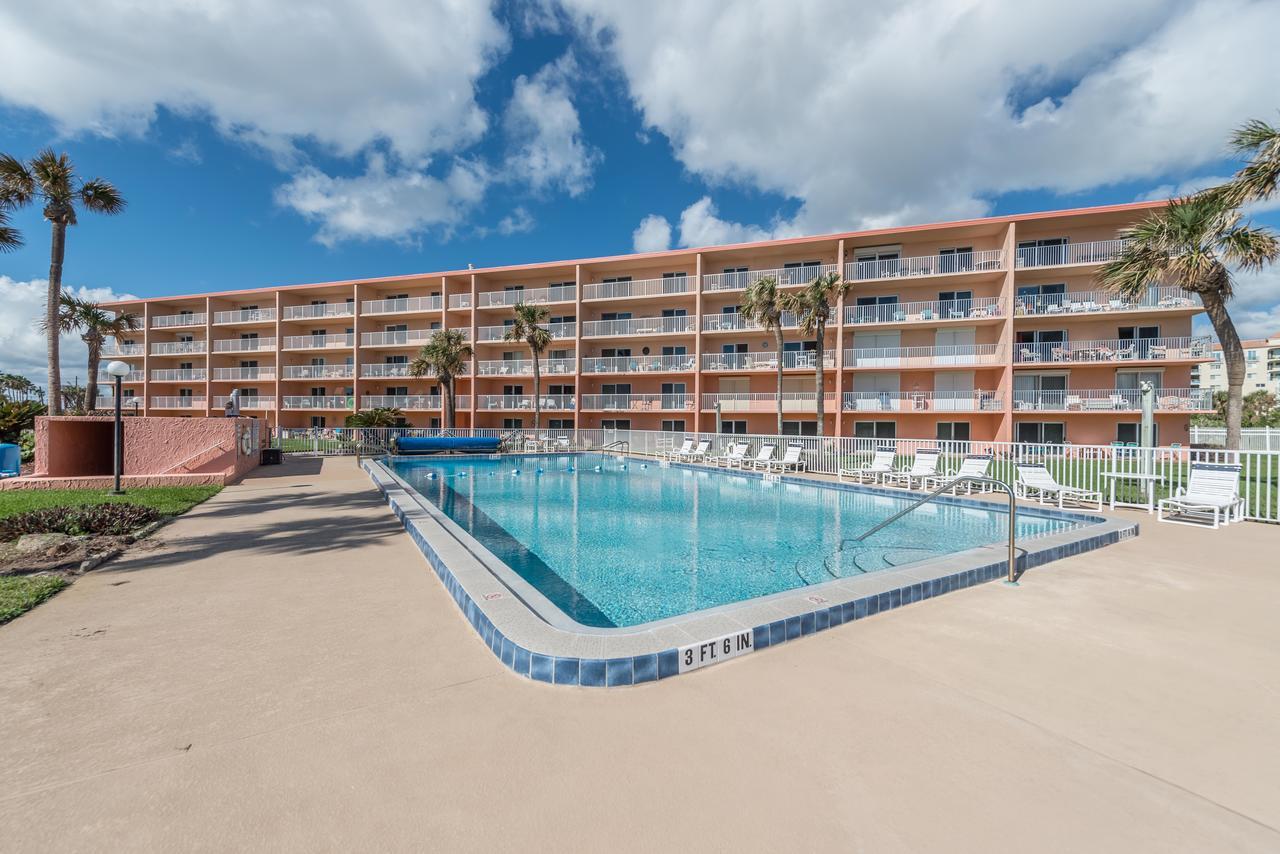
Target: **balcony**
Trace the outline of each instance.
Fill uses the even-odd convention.
[[[655,372],[693,372],[696,368],[696,358],[692,355],[680,355],[599,357],[584,358],[582,364],[582,372],[600,374]]]
[[[471,294],[467,293],[449,295],[448,304],[450,309],[463,309],[470,308],[472,304]]]
[[[151,355],[167,355],[202,354],[206,352],[206,343],[203,339],[194,341],[187,341],[152,343],[151,348]]]
[[[104,344],[102,352],[103,356],[123,357],[144,355],[144,347],[140,344],[117,344]]]
[[[932,322],[958,320],[998,318],[1001,314],[1000,300],[995,296],[959,300],[931,301],[846,306],[844,316],[844,323],[852,325]]]
[[[477,363],[478,376],[532,376],[534,362],[530,359],[506,359],[504,360],[482,360]],[[573,374],[575,370],[575,359],[542,359],[539,363],[539,369],[542,376],[553,375]]]
[[[276,376],[276,370],[274,366],[250,367],[216,368],[212,369],[212,380],[217,381],[241,381],[274,380]]]
[[[443,299],[439,296],[427,296],[423,297],[411,297],[399,299],[368,300],[361,302],[361,313],[367,315],[379,315],[405,313],[414,313],[438,311],[443,308]]]
[[[1116,259],[1123,252],[1129,241],[1121,239],[1108,240],[1049,246],[1018,248],[1015,253],[1017,269],[1096,264],[1102,264]]]
[[[374,363],[372,364],[361,364],[360,369],[360,378],[407,378],[409,374],[409,365],[405,363]]]
[[[214,339],[214,353],[241,353],[265,351],[274,351],[276,347],[276,337],[255,337],[251,338]]]
[[[338,365],[291,365],[283,367],[283,378],[287,380],[294,379],[349,379],[355,376],[354,365],[348,364]]]
[[[479,342],[501,342],[509,329],[509,325],[499,325],[495,326],[486,326],[478,327],[477,334]],[[550,332],[553,339],[573,338],[576,333],[577,323],[573,322],[545,323],[544,327]]]
[[[150,404],[151,408],[166,409],[206,409],[206,401],[205,397],[186,396],[153,396]]]
[[[264,308],[262,309],[245,309],[214,312],[214,325],[233,324],[248,324],[274,321],[277,316],[276,308]]]
[[[743,290],[761,279],[772,277],[782,286],[805,285],[818,277],[839,270],[836,264],[781,268],[714,274],[704,274],[702,278],[704,292]]]
[[[345,303],[329,303],[299,306],[288,306],[284,308],[282,316],[284,320],[301,320],[342,317],[352,317],[354,313],[354,303],[343,302]]]
[[[1141,412],[1141,392],[1136,389],[1103,389],[1099,390],[1068,390],[1014,391],[1014,411],[1059,412],[1090,412],[1094,413]],[[1208,412],[1214,410],[1212,389],[1178,388],[1159,388],[1154,391],[1154,409],[1163,412]]]
[[[621,320],[609,320],[587,321],[583,322],[583,337],[603,337],[645,335],[668,335],[693,333],[696,328],[696,317],[688,315],[677,316],[636,318]]]
[[[693,411],[696,397],[691,392],[681,394],[583,394],[583,409],[598,411]]]
[[[237,399],[240,410],[272,410],[276,408],[274,396],[241,396]],[[221,395],[213,398],[215,408],[223,408],[230,400],[230,395]]]
[[[283,396],[283,408],[297,410],[349,410],[353,408],[353,397],[348,395],[329,395],[325,396]]]
[[[718,407],[721,414],[777,413],[778,409],[778,401],[776,393],[704,393],[702,397],[702,409],[713,410]],[[782,397],[782,412],[787,413],[816,413],[817,396],[816,392],[783,392]],[[823,399],[825,412],[833,409],[836,403],[836,394],[826,392]]]
[[[420,346],[428,341],[437,330],[429,329],[416,329],[412,330],[387,331],[361,334],[361,346],[370,347],[387,347]]]
[[[1089,340],[1085,341],[1015,344],[1015,361],[1021,364],[1036,363],[1118,363],[1152,361],[1206,360],[1212,357],[1212,339],[1208,337],[1176,337],[1172,338]]]
[[[156,382],[175,382],[204,381],[207,375],[206,368],[193,368],[191,369],[156,369],[151,371],[151,381]]]
[[[576,301],[575,286],[569,285],[552,287],[484,292],[477,295],[478,306],[482,308],[508,307],[522,302],[526,304],[542,304],[562,302],[572,302]]]
[[[881,348],[860,348],[846,349],[844,355],[844,368],[920,368],[994,364],[998,361],[996,344],[973,344],[964,345]]]
[[[438,410],[442,408],[442,397],[438,395],[362,395],[360,404],[361,409],[384,408],[391,408],[405,410]]]
[[[132,383],[143,382],[145,379],[145,373],[141,370],[132,370],[122,378],[122,383]],[[115,377],[107,373],[103,368],[99,373],[98,383],[110,385],[114,384]]]
[[[851,281],[864,281],[929,276],[995,272],[1004,269],[1003,250],[982,250],[974,252],[919,256],[878,260],[856,261],[846,263],[844,277]]]
[[[652,279],[634,280],[588,284],[583,286],[583,301],[634,297],[646,297],[692,293],[694,289],[694,278],[687,276],[675,276]]]
[[[703,317],[702,327],[704,332],[757,331],[761,329],[760,325],[740,312],[707,313]],[[794,312],[786,311],[781,314],[780,320],[783,329],[797,329],[799,325],[799,318]]]
[[[322,335],[318,334],[299,336],[288,336],[284,338],[284,350],[304,350],[354,348],[355,342],[355,335],[351,333]]]
[[[776,371],[778,367],[778,354],[774,351],[763,351],[758,353],[723,353],[703,354],[702,359],[702,366],[705,371]],[[783,351],[782,356],[782,366],[784,370],[814,370],[816,366],[815,351]],[[835,368],[835,350],[827,350],[822,361],[825,368]]]
[[[842,406],[845,411],[860,412],[897,412],[901,413],[958,412],[998,412],[1002,410],[1002,397],[994,392],[983,390],[962,391],[896,392],[845,392],[842,397]]]
[[[1159,286],[1150,288],[1144,296],[1136,300],[1123,297],[1107,291],[1094,291],[1053,294],[1023,295],[1017,298],[1015,304],[1015,314],[1031,316],[1050,315],[1073,315],[1139,311],[1188,309],[1199,310],[1202,306],[1198,295],[1177,287]]]
[[[125,396],[121,398],[122,412],[135,415],[141,410],[143,403],[143,398],[138,396]],[[95,409],[102,410],[113,410],[115,406],[115,400],[114,395],[108,393],[99,395],[95,402]]]
[[[197,313],[183,313],[172,315],[155,316],[151,318],[151,328],[175,328],[199,326],[205,325],[207,317],[205,312]]]
[[[534,407],[534,397],[530,395],[479,395],[477,399],[477,410],[527,410],[532,411]],[[572,411],[575,407],[575,395],[540,395],[540,406],[543,411]]]

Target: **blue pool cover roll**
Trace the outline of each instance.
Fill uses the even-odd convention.
[[[396,442],[396,452],[401,454],[422,453],[458,452],[493,453],[499,450],[500,437],[397,437]]]

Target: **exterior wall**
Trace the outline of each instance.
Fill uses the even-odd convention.
[[[433,328],[461,329],[476,350],[469,375],[456,381],[458,426],[532,425],[533,376],[494,367],[507,353],[527,362],[527,347],[498,340],[512,309],[488,296],[520,285],[541,301],[537,290],[572,283],[572,297],[547,302],[551,318],[573,318],[572,334],[552,341],[567,361],[542,375],[543,417],[590,428],[625,419],[636,429],[657,429],[665,422],[683,420],[688,430],[715,430],[714,397],[728,385],[747,397],[721,404],[720,417],[759,432],[777,429],[772,403],[774,335],[725,320],[724,309],[740,305],[744,290],[728,270],[777,271],[784,287],[799,286],[782,267],[809,262],[832,265],[853,282],[826,329],[825,433],[850,435],[861,422],[891,420],[899,437],[931,438],[963,421],[972,439],[1012,439],[1019,423],[1033,420],[1069,422],[1071,442],[1113,437],[1133,412],[1053,411],[1017,392],[1022,374],[1065,373],[1069,387],[1097,394],[1117,389],[1118,375],[1131,369],[1158,372],[1162,389],[1186,390],[1207,346],[1133,350],[1115,342],[1156,326],[1160,344],[1185,342],[1200,306],[1192,299],[1119,305],[1100,293],[1094,277],[1121,230],[1154,206],[1146,203],[700,249],[118,303],[148,320],[137,352],[122,356],[144,372],[143,380],[126,385],[142,398],[146,415],[220,414],[220,399],[236,388],[255,392],[241,412],[285,427],[339,427],[350,412],[397,401],[410,425],[440,423],[436,380],[393,375],[388,361],[409,360]],[[813,421],[813,368],[800,363],[786,370],[787,421]],[[584,362],[620,350],[651,362],[669,348],[684,356],[619,373],[584,370]],[[1080,347],[1026,361],[1024,340],[1050,340],[1058,330]],[[1074,250],[1059,263],[1050,251],[1034,258],[1016,249],[1020,241],[1066,238]],[[1161,411],[1161,438],[1178,442],[1194,406]],[[623,334],[606,334],[589,324],[628,312],[634,321]],[[603,405],[589,398],[623,384],[633,397]],[[1065,294],[1051,313],[1026,290]],[[662,276],[673,272],[688,276],[688,288],[663,286]],[[375,301],[406,296],[411,302],[390,313]],[[859,264],[869,247],[899,258]],[[269,313],[268,317],[218,315],[249,307]],[[173,325],[180,311],[202,316],[202,323]],[[594,287],[617,277],[631,277],[633,286]],[[805,340],[794,327],[784,330],[788,344]],[[340,316],[292,317],[288,314],[332,311]],[[691,321],[662,321],[664,313],[685,315]],[[253,335],[271,344],[236,343]]]
[[[1243,390],[1244,395],[1259,391],[1265,391],[1280,396],[1280,332],[1265,340],[1247,340],[1242,342],[1246,359],[1246,372]],[[1227,388],[1225,365],[1221,357],[1221,348],[1216,344],[1213,349],[1213,361],[1200,365],[1195,372],[1194,384],[1199,388],[1225,392]]]

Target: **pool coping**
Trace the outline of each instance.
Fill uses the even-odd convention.
[[[610,687],[640,684],[680,674],[680,649],[750,632],[750,650],[760,650],[901,606],[1004,576],[1007,566],[1005,545],[985,546],[907,566],[818,584],[636,627],[591,632],[550,624],[523,600],[526,591],[515,590],[483,563],[460,537],[471,539],[429,502],[418,498],[380,460],[366,459],[360,463],[474,629],[503,664],[521,676],[550,684]],[[1137,535],[1138,523],[1081,512],[1035,507],[1036,514],[1087,522],[1089,526],[1020,541],[1017,563],[1020,573],[1065,556],[1083,553]],[[901,498],[905,491],[782,475],[778,482],[878,493]],[[946,502],[992,510],[988,500],[949,495]],[[675,463],[674,467],[701,469],[706,467]],[[759,473],[743,472],[747,476],[764,477]]]

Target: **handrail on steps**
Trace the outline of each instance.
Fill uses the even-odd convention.
[[[987,477],[967,475],[955,478],[886,519],[852,540],[858,543],[943,493],[962,483],[970,483],[983,484],[998,488],[1007,494],[1009,503],[1008,550],[1008,569],[1005,584],[1017,585],[1015,537],[1016,519],[1016,504],[1014,490],[1002,481]]]

